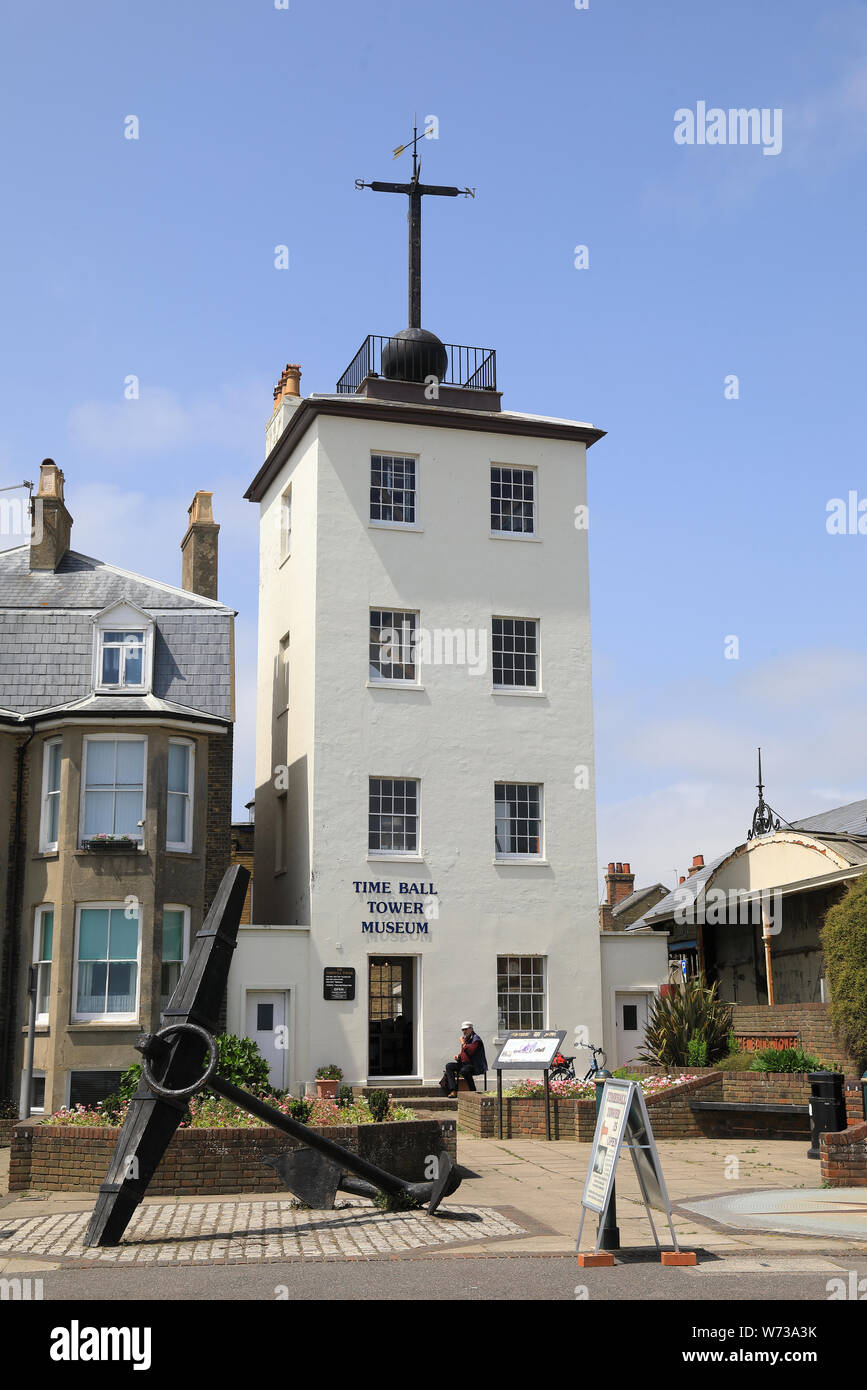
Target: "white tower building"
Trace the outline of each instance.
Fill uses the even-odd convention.
[[[229,1026],[258,1038],[266,1052],[272,1032],[283,1024],[285,1048],[270,1051],[274,1081],[294,1088],[334,1061],[349,1082],[437,1080],[454,1053],[462,1020],[472,1019],[493,1054],[493,1035],[507,1028],[563,1028],[602,1041],[602,1009],[596,863],[585,452],[604,432],[585,423],[501,410],[493,351],[446,346],[414,324],[411,221],[410,329],[392,338],[368,338],[332,394],[299,395],[299,368],[285,368],[267,429],[266,461],[245,495],[261,507],[254,908],[257,926],[245,928],[230,986]]]

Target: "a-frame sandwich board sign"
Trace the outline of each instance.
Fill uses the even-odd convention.
[[[575,1249],[579,1252],[586,1211],[594,1211],[599,1217],[595,1253],[599,1252],[600,1235],[613,1188],[617,1163],[622,1147],[630,1150],[638,1181],[657,1251],[661,1249],[651,1214],[651,1206],[665,1213],[675,1250],[680,1250],[672,1221],[670,1204],[643,1094],[637,1081],[605,1080],[582,1201],[582,1212]]]

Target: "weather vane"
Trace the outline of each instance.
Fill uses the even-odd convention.
[[[356,189],[369,188],[376,192],[400,193],[408,196],[409,258],[408,298],[409,302],[409,328],[421,329],[421,198],[426,195],[449,197],[465,196],[475,198],[476,189],[422,184],[419,180],[421,167],[418,151],[418,140],[427,136],[424,130],[420,136],[415,115],[412,140],[393,149],[393,157],[397,158],[412,146],[412,180],[408,183],[378,182],[366,182],[360,179],[355,180]]]
[[[762,768],[761,763],[761,748],[758,748],[758,779],[757,788],[759,795],[757,806],[753,814],[752,825],[747,835],[747,841],[781,830],[781,820],[765,800],[763,796]]]

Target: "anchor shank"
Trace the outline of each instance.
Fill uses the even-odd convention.
[[[410,1184],[379,1168],[317,1133],[313,1129],[294,1120],[247,1092],[214,1074],[208,1085],[227,1099],[271,1125],[296,1138],[309,1147],[315,1149],[351,1172],[374,1185],[378,1190],[393,1195],[400,1195],[407,1191]]]

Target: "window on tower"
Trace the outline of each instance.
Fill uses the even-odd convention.
[[[416,683],[418,676],[416,656],[416,642],[418,614],[412,611],[370,609],[369,657],[369,681],[378,683],[389,682]]]
[[[526,1030],[540,1030],[544,1028],[545,1004],[545,957],[529,956],[507,956],[497,958],[498,1027],[500,1032]]]
[[[536,525],[535,470],[493,465],[491,469],[491,534],[506,534],[535,535]]]
[[[534,690],[538,688],[538,621],[529,619],[493,617],[492,623],[493,689],[517,689]]]
[[[411,457],[376,454],[371,454],[370,515],[371,522],[389,525],[417,525],[417,460]]]
[[[542,786],[537,784],[496,784],[495,789],[495,851],[497,859],[530,858],[540,858],[542,853]]]
[[[419,784],[416,779],[388,779],[370,777],[369,782],[369,854],[418,854]]]

